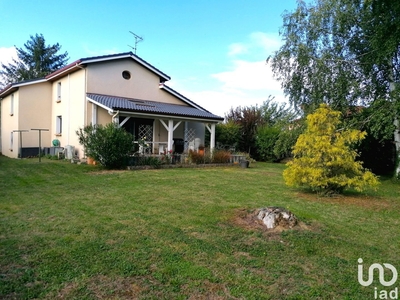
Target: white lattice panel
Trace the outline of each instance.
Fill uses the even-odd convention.
[[[185,139],[184,150],[187,151],[189,147],[189,143],[192,142],[194,142],[195,136],[195,129],[191,128],[185,130]]]
[[[152,142],[153,140],[153,126],[151,125],[139,125],[138,133],[139,135],[139,139],[144,139],[148,142]]]

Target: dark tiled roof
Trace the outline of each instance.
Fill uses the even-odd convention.
[[[131,52],[126,52],[122,53],[106,55],[82,58],[73,62],[54,72],[45,77],[50,80],[58,77],[66,72],[71,72],[77,70],[79,66],[98,62],[107,61],[125,58],[130,58],[137,62],[146,68],[160,76],[164,81],[172,79],[166,74],[146,61]]]
[[[209,112],[198,109],[194,107],[158,102],[146,100],[129,98],[88,93],[87,96],[90,99],[98,103],[104,107],[114,110],[154,114],[184,117],[195,118],[208,119],[216,121],[222,121],[222,118]]]

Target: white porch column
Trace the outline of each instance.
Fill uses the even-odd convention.
[[[92,125],[96,125],[97,123],[97,105],[93,103],[92,104],[92,117],[91,121]]]
[[[211,151],[213,151],[215,147],[215,124],[213,124],[215,123],[211,124],[210,139],[210,145]]]
[[[209,127],[209,124],[206,124],[206,128],[209,130],[210,134],[210,151],[212,152],[215,147],[215,123],[211,123]]]
[[[163,125],[168,132],[168,146],[167,146],[168,151],[172,150],[173,148],[173,133],[176,128],[180,125],[182,121],[179,121],[174,127],[174,121],[171,119],[168,120],[168,127],[166,124],[161,118],[160,121],[162,125]]]
[[[168,150],[169,151],[173,149],[173,133],[174,131],[173,120],[168,120]]]

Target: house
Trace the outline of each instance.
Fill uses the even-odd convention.
[[[115,122],[133,134],[135,140],[145,139],[149,146],[145,151],[157,154],[171,149],[176,152],[183,152],[205,143],[205,130],[210,132],[210,147],[215,148],[215,125],[224,118],[213,114],[166,85],[170,77],[155,67],[131,52],[79,59],[41,79],[20,82],[9,85],[0,91],[1,107],[1,154],[14,158],[23,157],[38,153],[39,141],[39,131],[31,129],[44,129],[40,131],[42,148],[58,144],[70,151],[69,155],[76,155],[81,158],[85,156],[84,149],[79,145],[76,130],[90,124],[104,124]]]

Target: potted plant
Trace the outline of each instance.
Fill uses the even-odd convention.
[[[198,149],[198,153],[201,155],[204,155],[205,148],[204,145],[199,145]]]

